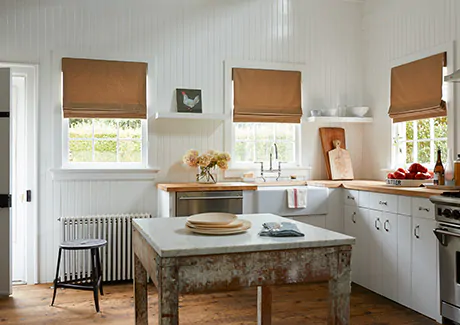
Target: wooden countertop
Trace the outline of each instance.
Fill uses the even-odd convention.
[[[408,196],[421,197],[425,197],[427,198],[435,195],[439,195],[445,191],[443,190],[438,190],[428,189],[424,187],[406,187],[390,186],[386,185],[383,181],[359,180],[347,181],[327,181],[308,181],[307,184],[311,186],[321,186],[333,188],[341,187],[352,190],[357,190],[366,191],[389,194]],[[339,187],[335,185],[340,184]]]
[[[220,183],[213,184],[193,183],[161,183],[157,184],[157,188],[164,191],[169,192],[175,192],[198,191],[214,191],[237,190],[257,190],[258,186],[254,184],[239,182],[224,182]]]
[[[237,190],[256,190],[260,187],[275,186],[301,186],[306,185],[311,186],[331,188],[338,188],[342,187],[348,189],[398,195],[420,197],[428,197],[442,194],[444,190],[435,190],[422,187],[404,187],[388,186],[382,181],[363,180],[343,181],[319,180],[310,180],[306,181],[281,182],[259,183],[229,182],[223,182],[214,184],[190,183],[161,183],[157,184],[157,188],[164,191],[169,192],[202,191],[214,191]]]

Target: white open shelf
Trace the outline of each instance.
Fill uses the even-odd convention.
[[[168,112],[156,112],[154,115],[155,119],[185,119],[206,120],[225,120],[225,114],[202,113],[190,113]]]
[[[348,117],[326,116],[319,116],[317,117],[308,117],[307,120],[309,122],[314,122],[333,123],[372,123],[374,118],[370,117]]]

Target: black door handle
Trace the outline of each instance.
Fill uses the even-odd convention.
[[[0,194],[0,208],[10,208],[12,207],[11,196],[10,194]]]

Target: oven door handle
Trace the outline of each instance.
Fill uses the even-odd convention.
[[[443,246],[447,246],[447,243],[446,236],[450,236],[460,238],[460,234],[448,231],[447,229],[443,228],[437,228],[433,230],[433,231],[439,241]]]
[[[229,200],[234,199],[242,200],[244,198],[241,196],[210,196],[206,197],[179,197],[179,200],[218,200],[225,199]]]

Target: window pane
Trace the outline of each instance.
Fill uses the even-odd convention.
[[[431,138],[430,129],[430,119],[424,119],[426,120],[421,120],[417,121],[417,129],[418,139],[429,139]]]
[[[92,119],[69,119],[69,138],[87,138],[91,139],[93,135],[92,124]]]
[[[274,143],[274,130],[275,124],[271,123],[259,123],[261,124],[256,124],[256,141],[273,141]]]
[[[276,141],[283,140],[294,141],[295,139],[295,129],[294,125],[290,124],[280,123],[276,125]]]
[[[256,142],[256,161],[263,161],[268,162],[269,160],[269,156],[271,148],[273,145],[273,143],[271,142]]]
[[[142,125],[141,120],[137,119],[138,120],[119,120],[119,138],[137,139],[141,139],[142,135]]]
[[[119,142],[119,161],[122,162],[140,162],[142,161],[141,152],[141,145],[140,141],[133,141],[123,140]]]
[[[415,162],[414,157],[414,144],[413,142],[410,142],[406,143],[406,159],[405,159],[407,164],[409,164]]]
[[[439,118],[435,118],[434,121],[434,130],[435,138],[447,138],[447,119],[446,117],[443,117]]]
[[[414,122],[412,121],[408,121],[410,122],[406,122],[406,139],[409,140],[413,140],[414,136]]]
[[[247,162],[253,162],[254,160],[254,143],[250,142],[236,142],[234,150],[234,155],[233,159],[236,161]]]
[[[239,124],[235,124],[235,138],[237,141],[240,140],[254,140],[254,124],[246,123],[237,123]]]
[[[117,136],[117,127],[118,129],[117,121],[112,119],[95,119],[93,120],[94,126],[94,137],[97,138],[116,138]]]
[[[94,158],[95,156],[95,162],[117,162],[117,141],[107,140],[96,140],[95,143],[95,153]]]
[[[417,162],[423,164],[430,163],[430,141],[424,141],[422,142],[418,142],[418,157]]]
[[[92,141],[90,140],[70,140],[69,143],[69,154],[68,158],[69,162],[92,162]]]
[[[435,157],[435,162],[437,159],[437,150],[440,149],[441,149],[441,158],[444,166],[447,160],[447,141],[434,141]]]
[[[295,144],[292,142],[280,142],[282,143],[277,143],[278,149],[279,161],[290,162],[294,162],[295,160]],[[278,166],[273,166],[276,167]]]

